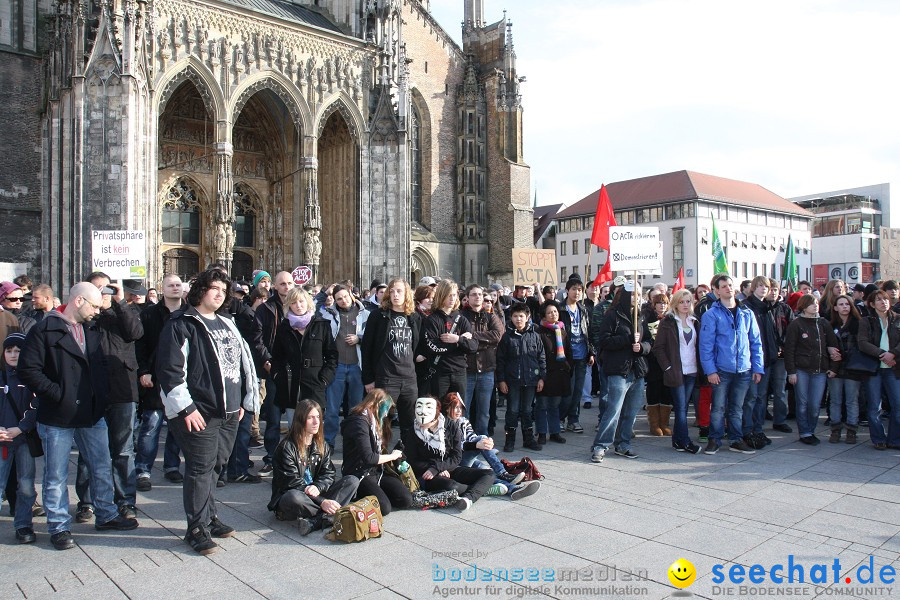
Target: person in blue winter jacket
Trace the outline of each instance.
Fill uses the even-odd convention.
[[[764,371],[760,331],[753,312],[739,303],[735,297],[733,280],[727,275],[719,275],[712,281],[719,299],[702,315],[699,341],[701,366],[714,390],[710,422],[709,442],[703,453],[711,455],[718,451],[725,432],[725,422],[727,418],[728,436],[731,441],[730,450],[747,454],[756,453],[744,440],[742,432],[743,402],[751,382],[759,383]]]
[[[37,400],[34,394],[20,382],[16,370],[20,352],[26,336],[18,331],[8,335],[3,342],[3,361],[0,385],[0,455],[0,489],[6,488],[7,481],[14,464],[17,480],[17,496],[15,503],[14,525],[16,537],[19,543],[32,543],[36,541],[32,519],[32,507],[36,499],[35,480],[35,463],[26,440],[26,435],[36,427],[36,414]]]

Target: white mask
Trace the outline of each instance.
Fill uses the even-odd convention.
[[[417,398],[415,405],[415,416],[416,424],[420,426],[429,423],[433,422],[436,417],[437,411],[437,404],[436,399],[425,397],[423,398]]]

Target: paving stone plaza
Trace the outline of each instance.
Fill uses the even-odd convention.
[[[864,433],[858,445],[824,443],[816,447],[802,446],[793,434],[769,433],[774,444],[752,456],[721,450],[715,457],[673,452],[669,438],[650,438],[643,413],[635,426],[637,461],[610,455],[599,465],[589,462],[593,426],[582,435],[566,434],[569,443],[530,453],[546,478],[539,493],[517,502],[485,496],[468,511],[399,511],[386,517],[384,538],[351,545],[329,542],[318,532],[302,538],[291,523],[276,521],[266,507],[270,493],[269,479],[260,484],[231,484],[217,491],[221,519],[239,530],[215,555],[199,557],[181,540],[185,527],[180,485],[172,485],[154,470],[152,491],[138,495],[140,529],[124,533],[96,532],[91,524],[72,523],[77,549],[60,553],[51,548],[44,518],[35,519],[38,544],[18,546],[5,504],[0,522],[0,598],[133,598],[295,598],[299,599],[476,598],[732,598],[789,596],[803,598],[900,598],[900,583],[881,584],[878,571],[887,566],[900,571],[900,451],[875,452]],[[666,571],[678,558],[688,559],[696,568],[696,581],[683,591],[672,586]],[[804,569],[804,583],[774,584],[768,574],[774,564],[787,565],[790,558]],[[876,583],[857,582],[859,567],[868,565],[871,556]],[[745,578],[756,564],[766,572],[764,583],[754,584]],[[826,565],[827,583],[810,583],[816,564]],[[733,565],[743,565],[744,583],[731,583],[728,578]],[[582,423],[595,423],[596,411],[584,410]],[[713,569],[719,564],[726,581],[715,583]],[[834,583],[834,560],[840,561],[840,583]],[[522,570],[521,582],[514,582],[517,568]],[[70,485],[70,501],[75,502],[74,485]],[[252,456],[261,465],[260,450]],[[74,482],[74,452],[70,484]]]

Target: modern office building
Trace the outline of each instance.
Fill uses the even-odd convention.
[[[793,237],[800,277],[809,278],[811,274],[810,250],[812,213],[757,184],[687,171],[679,171],[608,184],[607,189],[618,225],[659,226],[664,258],[660,274],[646,276],[646,284],[662,281],[672,285],[682,265],[685,270],[685,280],[688,286],[710,281],[713,275],[712,240],[713,219],[726,252],[730,274],[738,281],[760,275],[781,279],[788,237]],[[599,194],[599,189],[560,212],[556,220],[557,262],[562,282],[575,271],[591,280],[606,261],[606,253],[595,248],[588,266],[588,250]]]
[[[808,210],[814,214],[812,233],[812,282],[817,286],[825,283],[830,279],[842,279],[849,284],[873,282],[880,278],[879,257],[879,227],[899,227],[900,223],[893,222],[890,207],[890,184],[880,184],[807,195],[789,199],[799,206]],[[893,218],[900,222],[900,214]]]

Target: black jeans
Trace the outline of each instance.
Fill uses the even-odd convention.
[[[425,491],[434,492],[456,489],[462,497],[468,497],[473,503],[484,495],[494,482],[496,477],[491,469],[480,469],[460,466],[450,472],[450,478],[436,476],[429,480],[419,478],[420,484]]]
[[[467,382],[467,372],[463,370],[464,371],[444,374],[436,374],[432,379],[432,392],[442,403],[446,393],[457,391],[464,400],[466,398]]]
[[[325,515],[320,506],[322,501],[326,499],[333,500],[342,506],[348,505],[359,487],[359,479],[351,475],[337,480],[329,488],[314,499],[309,496],[301,489],[290,489],[278,500],[277,509],[289,518],[311,518],[323,516],[326,521],[331,522],[331,515]]]
[[[198,525],[206,527],[217,514],[214,495],[216,482],[226,465],[233,448],[239,424],[238,413],[234,412],[223,418],[213,417],[206,420],[206,428],[201,431],[188,431],[183,417],[177,417],[169,420],[169,426],[185,457],[185,470],[183,488],[183,502],[189,531]]]
[[[378,477],[370,475],[362,478],[356,493],[355,500],[367,496],[374,496],[378,499],[383,517],[388,515],[394,509],[402,509],[409,508],[412,503],[412,494],[403,482],[395,477],[386,475],[382,476],[380,482],[376,481]]]
[[[416,379],[390,378],[376,379],[375,387],[383,389],[386,393],[392,397],[397,407],[399,421],[401,429],[412,428],[414,424],[414,416],[415,402],[418,397],[418,385]]]

